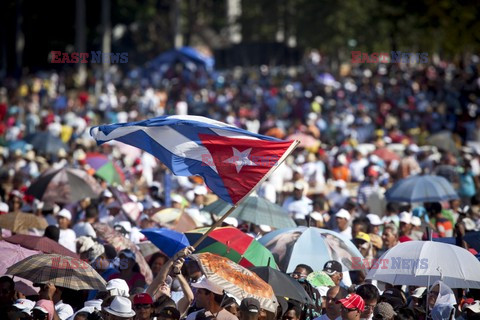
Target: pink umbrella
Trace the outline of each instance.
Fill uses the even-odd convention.
[[[17,244],[13,244],[3,240],[0,243],[0,274],[6,274],[7,268],[16,263],[32,255],[43,253],[36,250],[31,250],[23,247]]]

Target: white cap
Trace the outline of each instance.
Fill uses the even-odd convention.
[[[112,296],[118,296],[129,297],[129,287],[125,280],[117,278],[118,279],[113,279],[107,282],[106,288],[107,292],[108,290]]]
[[[236,228],[238,227],[238,220],[234,217],[228,217],[224,219],[223,222]]]
[[[465,218],[461,221],[464,223],[466,231],[471,231],[476,229],[476,225],[474,221],[470,218],[466,217],[468,218]]]
[[[196,195],[207,195],[208,192],[206,187],[202,185],[198,185],[200,186],[196,186],[193,190]]]
[[[334,187],[338,188],[342,188],[342,189],[346,188],[347,185],[345,181],[343,180],[335,180],[333,183]]]
[[[93,299],[95,300],[91,300],[85,301],[84,306],[85,307],[92,307],[98,310],[101,310],[101,306],[103,302],[103,300],[101,299]]]
[[[407,224],[411,224],[412,216],[412,214],[408,212],[404,211],[400,213],[399,217],[399,221]]]
[[[218,295],[222,295],[223,293],[223,289],[219,286],[215,284],[209,280],[205,277],[200,281],[192,284],[192,287],[205,289],[210,291]]]
[[[64,208],[65,209],[60,210],[57,214],[57,217],[63,217],[67,219],[72,220],[72,215],[70,211]]]
[[[175,195],[171,195],[171,201],[173,202],[182,203],[183,201],[183,200],[182,196],[181,196],[177,194],[173,194]]]
[[[370,213],[365,216],[369,219],[371,225],[378,226],[383,224],[379,216],[375,214]]]
[[[421,224],[421,220],[420,218],[416,216],[412,216],[411,220],[411,224],[416,227],[417,227],[421,226],[422,222]]]
[[[17,299],[13,305],[15,307],[23,312],[30,314],[31,310],[34,308],[35,304],[35,302],[27,299]]]
[[[425,291],[426,289],[426,287],[419,287],[415,289],[411,296],[417,298],[421,298],[421,297]]]
[[[267,233],[272,231],[272,230],[271,226],[262,224],[260,225],[259,226],[259,227],[262,232],[266,232]]]
[[[103,195],[103,197],[109,198],[113,197],[113,195],[108,189],[104,191],[102,195]]]
[[[349,220],[350,220],[351,216],[350,213],[346,210],[342,208],[343,209],[341,209],[336,213],[335,217],[338,218],[343,218]]]
[[[315,220],[319,222],[323,222],[324,221],[323,216],[321,213],[317,212],[312,212],[311,214],[310,212],[310,217]]]
[[[475,300],[473,304],[468,305],[464,307],[464,310],[468,309],[475,313],[480,313],[480,302],[479,300]]]
[[[410,146],[409,144],[408,150],[411,152],[416,153],[420,151],[419,147],[415,144],[411,144]]]
[[[115,222],[114,229],[116,226],[120,226],[123,227],[129,234],[132,230],[132,227],[130,222],[126,221],[121,221],[116,223]]]
[[[8,213],[9,211],[9,207],[7,203],[1,202],[0,203],[0,213]]]
[[[296,183],[295,181],[294,188],[294,189],[303,190],[305,186],[304,183],[300,182],[302,181],[297,181]]]

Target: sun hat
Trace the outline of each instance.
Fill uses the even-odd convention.
[[[133,311],[132,306],[132,302],[128,298],[121,296],[116,296],[111,303],[110,306],[104,308],[104,312],[105,311],[113,315],[120,317],[128,318],[132,317],[136,315],[135,311]]]
[[[112,296],[120,296],[129,297],[129,287],[125,280],[116,278],[118,279],[113,279],[107,282],[106,288],[107,292],[108,290]]]

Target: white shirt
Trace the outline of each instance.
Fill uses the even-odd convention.
[[[96,233],[94,229],[90,223],[86,222],[80,222],[76,224],[75,224],[73,228],[73,230],[75,233],[77,237],[86,236],[90,236],[94,238],[97,238]]]
[[[364,179],[364,168],[368,165],[369,161],[365,158],[360,158],[362,159],[352,161],[349,166],[351,173],[352,179],[355,181],[363,181]]]
[[[352,240],[352,230],[350,226],[348,226],[344,231],[340,231],[338,228],[334,229],[334,231],[339,233],[345,236],[350,240]]]
[[[306,215],[307,215],[312,212],[313,208],[312,205],[312,201],[308,198],[304,196],[303,195],[301,199],[297,200],[292,196],[289,196],[285,201],[283,205],[283,208],[288,212],[290,216],[296,219],[304,219]]]
[[[76,241],[76,236],[75,232],[71,229],[60,229],[59,239],[58,243],[65,247],[73,252],[76,252],[76,246],[75,239]]]
[[[74,313],[73,308],[69,305],[62,302],[64,301],[61,300],[55,304],[55,310],[58,316],[61,320],[65,320],[72,316]]]

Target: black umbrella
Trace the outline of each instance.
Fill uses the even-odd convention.
[[[97,198],[102,191],[101,187],[96,180],[85,171],[83,170],[64,167],[65,168],[54,170],[49,170],[36,179],[27,190],[26,194],[34,196],[36,198],[49,203],[73,203],[86,198]]]
[[[270,285],[275,293],[276,296],[280,296],[285,297],[296,300],[302,303],[312,304],[312,300],[311,299],[301,284],[294,279],[280,271],[274,269],[270,267],[253,267],[249,269],[254,272],[262,279]]]
[[[68,146],[63,143],[61,139],[53,135],[49,132],[39,132],[37,133],[28,135],[24,140],[33,146],[33,148],[37,153],[47,155],[57,155],[60,149],[64,149],[62,150],[68,151]]]

